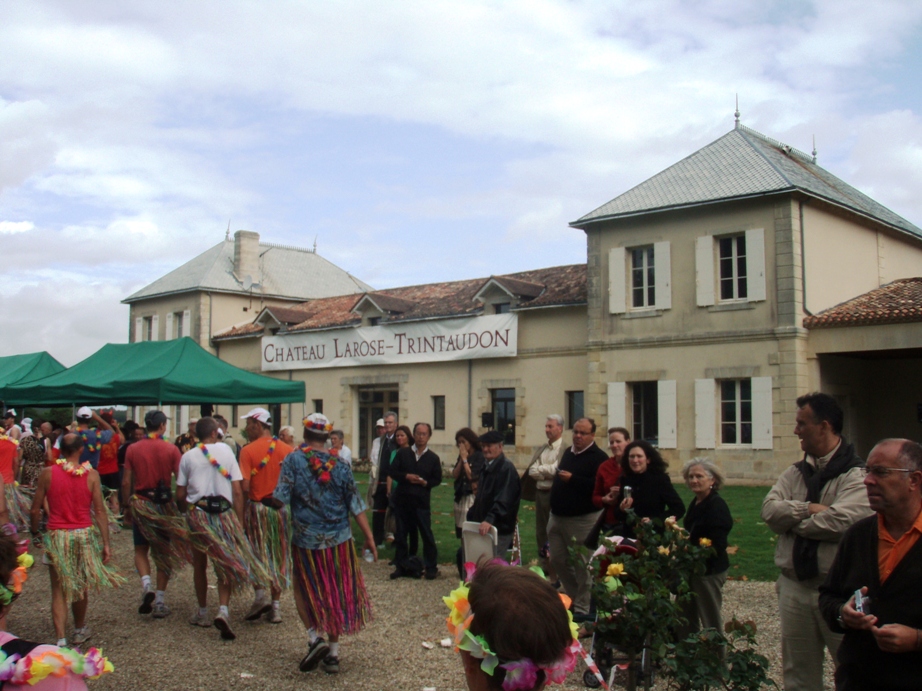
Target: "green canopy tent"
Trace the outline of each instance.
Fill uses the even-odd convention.
[[[63,365],[45,351],[41,352],[0,357],[0,401],[7,401],[6,389],[10,386],[43,378],[65,370]]]
[[[5,391],[7,405],[59,406],[88,405],[148,405],[257,402],[272,404],[305,401],[305,386],[303,382],[284,381],[246,371],[229,364],[210,354],[189,337],[169,341],[126,344],[107,344],[91,356],[70,368],[41,379],[7,387]]]

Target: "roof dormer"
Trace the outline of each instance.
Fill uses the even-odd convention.
[[[519,306],[541,295],[545,290],[545,285],[537,283],[503,276],[490,276],[472,298],[484,304],[484,312],[497,314],[506,313]]]
[[[352,309],[353,312],[362,316],[362,326],[376,326],[383,319],[398,317],[412,310],[417,306],[415,302],[379,292],[364,293]]]

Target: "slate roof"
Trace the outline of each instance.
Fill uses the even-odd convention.
[[[230,239],[221,242],[123,300],[125,304],[153,297],[193,291],[207,291],[257,295],[263,297],[276,297],[305,300],[368,291],[371,287],[310,250],[260,242],[260,264],[262,272],[259,282],[251,291],[246,291],[234,275],[234,241]]]
[[[821,199],[915,236],[922,237],[922,230],[817,165],[812,157],[744,126],[740,125],[715,141],[570,224],[578,229],[609,219],[757,196],[797,192]]]
[[[376,299],[382,296],[398,299],[400,305],[409,308],[403,313],[393,313],[381,318],[380,325],[425,319],[472,316],[483,312],[483,304],[473,298],[488,281],[494,279],[510,279],[520,286],[539,285],[544,288],[537,297],[520,301],[514,311],[556,306],[583,305],[587,303],[586,264],[580,264],[539,269],[501,276],[395,288],[373,292]],[[304,313],[305,320],[289,328],[286,333],[356,326],[361,325],[361,315],[352,311],[365,296],[343,295],[336,297],[318,299],[298,306],[297,310]],[[214,340],[238,338],[263,334],[263,326],[254,323],[232,328],[214,336]],[[265,308],[274,312],[275,308]]]
[[[804,327],[810,329],[833,327],[886,324],[913,322],[922,322],[922,277],[914,277],[895,281],[814,315],[806,317],[803,322]]]

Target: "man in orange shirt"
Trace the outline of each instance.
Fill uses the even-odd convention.
[[[922,448],[917,442],[901,439],[886,439],[877,444],[868,457],[864,482],[870,505],[877,514],[854,524],[842,537],[834,563],[820,591],[819,603],[824,619],[833,631],[845,633],[838,651],[836,689],[874,689],[888,691],[917,688],[922,674],[922,604],[918,596],[922,586],[922,487]]]
[[[267,614],[269,623],[281,623],[279,600],[282,589],[290,587],[291,571],[291,560],[288,512],[281,503],[272,496],[278,482],[282,462],[294,449],[272,435],[269,411],[262,408],[255,408],[240,418],[246,421],[245,432],[250,443],[242,448],[240,454],[240,469],[243,476],[242,489],[248,500],[245,515],[245,530],[252,547],[272,576],[271,599],[263,588],[257,585],[255,589],[255,599],[245,619],[252,622]]]

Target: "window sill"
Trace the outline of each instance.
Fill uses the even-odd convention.
[[[662,310],[653,308],[655,309],[645,309],[634,311],[625,312],[620,316],[624,319],[633,319],[653,317],[657,317],[662,316],[663,312]]]
[[[738,302],[729,302],[713,305],[708,307],[708,312],[719,312],[743,310],[750,310],[755,309],[755,305],[751,302],[747,301],[742,301]]]

